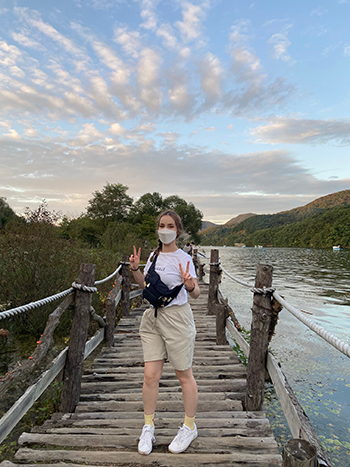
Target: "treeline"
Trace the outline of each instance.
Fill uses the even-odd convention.
[[[262,245],[267,246],[286,247],[329,248],[338,244],[343,247],[350,247],[350,189],[317,199],[303,207],[271,215],[255,215],[234,226],[226,226],[213,227],[201,232],[202,245],[224,245],[233,246],[237,244],[244,244],[248,246]]]
[[[143,258],[158,244],[155,232],[157,215],[165,209],[173,209],[182,217],[185,231],[194,241],[198,241],[198,232],[201,227],[202,214],[194,205],[175,195],[163,199],[159,193],[147,193],[134,202],[127,193],[128,187],[123,184],[108,184],[100,191],[96,191],[88,203],[85,213],[76,218],[69,218],[49,209],[48,204],[44,201],[34,210],[27,208],[23,216],[17,216],[4,199],[0,197],[0,311],[37,300],[66,289],[77,276],[80,264],[84,262],[96,264],[98,278],[106,277],[115,269],[122,255],[131,253],[133,244],[143,247]]]
[[[198,233],[202,225],[202,214],[195,206],[176,195],[164,198],[157,192],[145,194],[135,201],[127,193],[128,187],[121,184],[107,184],[102,191],[96,191],[89,202],[85,213],[76,219],[63,218],[60,224],[59,233],[62,238],[78,241],[93,247],[101,247],[108,250],[128,252],[132,250],[132,245],[136,244],[147,249],[153,248],[157,243],[157,238],[155,233],[157,217],[163,211],[169,209],[176,211],[182,219],[185,233],[195,242],[199,241]]]

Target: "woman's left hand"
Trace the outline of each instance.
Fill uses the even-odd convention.
[[[190,262],[189,260],[187,263],[186,271],[183,270],[181,263],[179,263],[180,270],[182,277],[183,283],[187,291],[189,290],[193,290],[196,284],[195,283],[194,279],[189,272],[189,268]]]

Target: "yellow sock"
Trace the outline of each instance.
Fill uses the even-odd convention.
[[[150,415],[148,415],[144,414],[144,422],[145,426],[146,424],[151,426],[152,428],[154,424],[154,413]]]
[[[194,424],[195,417],[190,418],[185,415],[185,419],[184,424],[189,428],[192,430],[194,430],[195,427]]]

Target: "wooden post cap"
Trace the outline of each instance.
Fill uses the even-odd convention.
[[[311,444],[306,440],[297,438],[291,439],[285,444],[283,451],[283,467],[318,467],[319,465],[317,458],[317,452],[316,447]]]

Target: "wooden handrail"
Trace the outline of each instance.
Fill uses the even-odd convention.
[[[36,383],[32,384],[0,420],[0,443],[2,442],[41,395],[63,370],[65,375],[65,385],[62,392],[60,409],[68,413],[74,411],[80,392],[83,360],[104,340],[106,345],[113,346],[114,332],[116,324],[116,307],[124,296],[124,308],[134,298],[142,294],[142,288],[130,291],[129,266],[125,264],[121,275],[118,274],[115,283],[106,300],[106,325],[97,331],[91,339],[87,340],[87,328],[91,314],[91,294],[78,290],[66,297],[50,315],[40,342],[31,357],[25,363],[18,365],[17,373],[12,372],[2,384],[0,391],[5,394],[4,388],[10,386],[16,376],[25,371],[31,371],[46,354],[53,340],[53,334],[63,313],[73,304],[75,305],[75,313],[71,330],[71,336],[69,344],[52,362],[50,368],[44,371]],[[95,265],[85,265],[81,265],[81,273],[75,283],[93,286]],[[123,257],[125,263],[128,257]]]
[[[237,343],[248,359],[247,378],[247,394],[245,400],[246,410],[261,410],[263,401],[263,393],[265,381],[265,373],[268,372],[278,397],[288,425],[294,438],[301,438],[316,447],[317,455],[321,466],[332,467],[332,463],[327,453],[324,449],[311,423],[295,395],[278,363],[267,349],[276,321],[273,317],[271,294],[267,293],[263,294],[258,292],[254,293],[252,310],[253,314],[251,334],[251,342],[255,345],[249,345],[240,332],[240,326],[235,316],[224,315],[220,306],[227,304],[219,289],[220,276],[219,253],[216,249],[211,249],[208,309],[208,314],[216,314],[217,332],[217,342],[218,335],[222,335],[222,321],[225,320],[225,329]],[[257,268],[255,283],[255,289],[269,288],[272,284],[272,266],[259,264]],[[290,467],[302,464],[291,464],[290,459],[282,465]],[[319,465],[310,463],[305,465]]]

